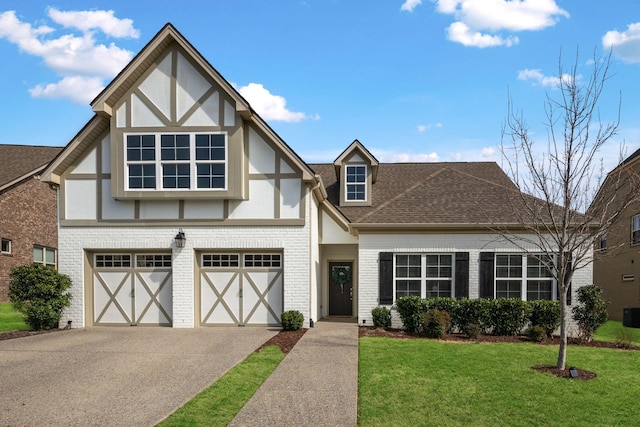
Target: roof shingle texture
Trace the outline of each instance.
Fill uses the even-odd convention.
[[[310,167],[321,176],[328,194],[328,198],[350,222],[358,224],[493,224],[518,222],[512,207],[521,201],[520,193],[515,185],[495,162],[475,162],[471,163],[414,163],[380,164],[376,181],[372,187],[372,206],[358,207],[339,205],[339,185],[333,164],[311,164]]]
[[[15,145],[0,145],[0,187],[18,178],[36,170],[48,164],[62,149],[62,147]]]

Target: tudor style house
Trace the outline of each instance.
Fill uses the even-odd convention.
[[[41,179],[59,187],[59,267],[73,279],[73,301],[61,320],[77,326],[108,325],[164,325],[182,328],[223,325],[278,325],[282,310],[300,310],[308,327],[310,321],[337,315],[371,323],[371,309],[381,304],[392,307],[396,298],[406,295],[488,298],[556,299],[556,283],[535,259],[498,236],[487,224],[517,227],[506,200],[518,189],[495,163],[381,164],[357,139],[331,164],[306,164],[174,27],[168,23],[91,104],[95,115],[44,172]],[[573,277],[573,289],[591,282],[591,271],[585,268]]]
[[[63,148],[59,147],[13,145],[0,145],[0,228],[0,303],[9,301],[8,293],[9,289],[10,273],[12,268],[36,262],[51,266],[55,268],[57,264],[57,220],[56,191],[46,184],[35,179],[44,168]]]

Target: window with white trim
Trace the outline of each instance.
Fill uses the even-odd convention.
[[[171,258],[171,254],[136,254],[136,267],[141,268],[166,268],[172,266]]]
[[[244,254],[244,267],[279,268],[281,267],[281,254],[272,254],[267,253],[263,254]]]
[[[11,254],[11,240],[9,239],[2,238],[1,240],[0,253],[7,254]]]
[[[394,257],[394,291],[395,299],[405,296],[418,296],[423,298],[440,297],[453,297],[453,280],[453,255],[449,254],[396,254]]]
[[[529,301],[534,300],[550,300],[554,299],[555,282],[551,272],[547,266],[549,262],[544,255],[506,254],[496,254],[495,261],[495,298],[511,298],[524,299]]]
[[[95,254],[94,260],[94,264],[96,268],[131,268],[131,254]]]
[[[227,133],[179,133],[175,134],[153,133],[151,134],[125,134],[125,155],[126,159],[125,180],[127,190],[166,190],[170,191],[196,189],[201,190],[225,190],[227,186]]]
[[[46,247],[38,246],[33,246],[34,263],[46,265],[56,269],[56,253],[57,253],[56,249]]]
[[[640,243],[640,214],[636,215],[634,215],[631,220],[631,243],[635,245]]]
[[[346,177],[346,192],[345,201],[366,201],[367,167],[364,165],[347,165],[345,173]]]
[[[239,255],[235,254],[221,253],[217,254],[202,254],[202,266],[205,267],[221,268],[230,267],[236,268],[239,267]]]

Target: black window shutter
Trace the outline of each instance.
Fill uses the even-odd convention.
[[[480,298],[493,299],[494,291],[494,262],[495,254],[492,252],[480,252],[479,289],[479,294]]]
[[[381,252],[379,255],[379,305],[389,305],[393,304],[393,253],[389,252]]]
[[[455,296],[457,299],[468,298],[469,294],[469,252],[457,252],[455,255]]]

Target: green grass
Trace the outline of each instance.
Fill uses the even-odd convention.
[[[597,378],[586,381],[573,380],[535,371],[530,367],[539,364],[555,365],[557,346],[542,346],[530,343],[479,344],[471,343],[451,343],[418,339],[412,340],[366,337],[359,340],[358,426],[499,426],[612,426],[637,425],[640,415],[637,397],[640,393],[638,374],[640,363],[640,351],[619,350],[569,346],[568,364],[597,373]]]
[[[11,303],[0,303],[0,332],[12,331],[19,330],[30,330],[30,328],[24,321],[23,315],[21,313],[14,309]]]
[[[612,321],[608,321],[595,332],[594,337],[595,340],[609,342],[616,342],[619,338],[621,334],[626,334],[635,345],[640,345],[640,329],[624,327],[620,321]]]
[[[285,356],[277,346],[269,346],[256,353],[252,353],[242,362],[233,368],[211,386],[197,395],[190,401],[165,420],[159,426],[227,426],[239,411],[279,364]]]

